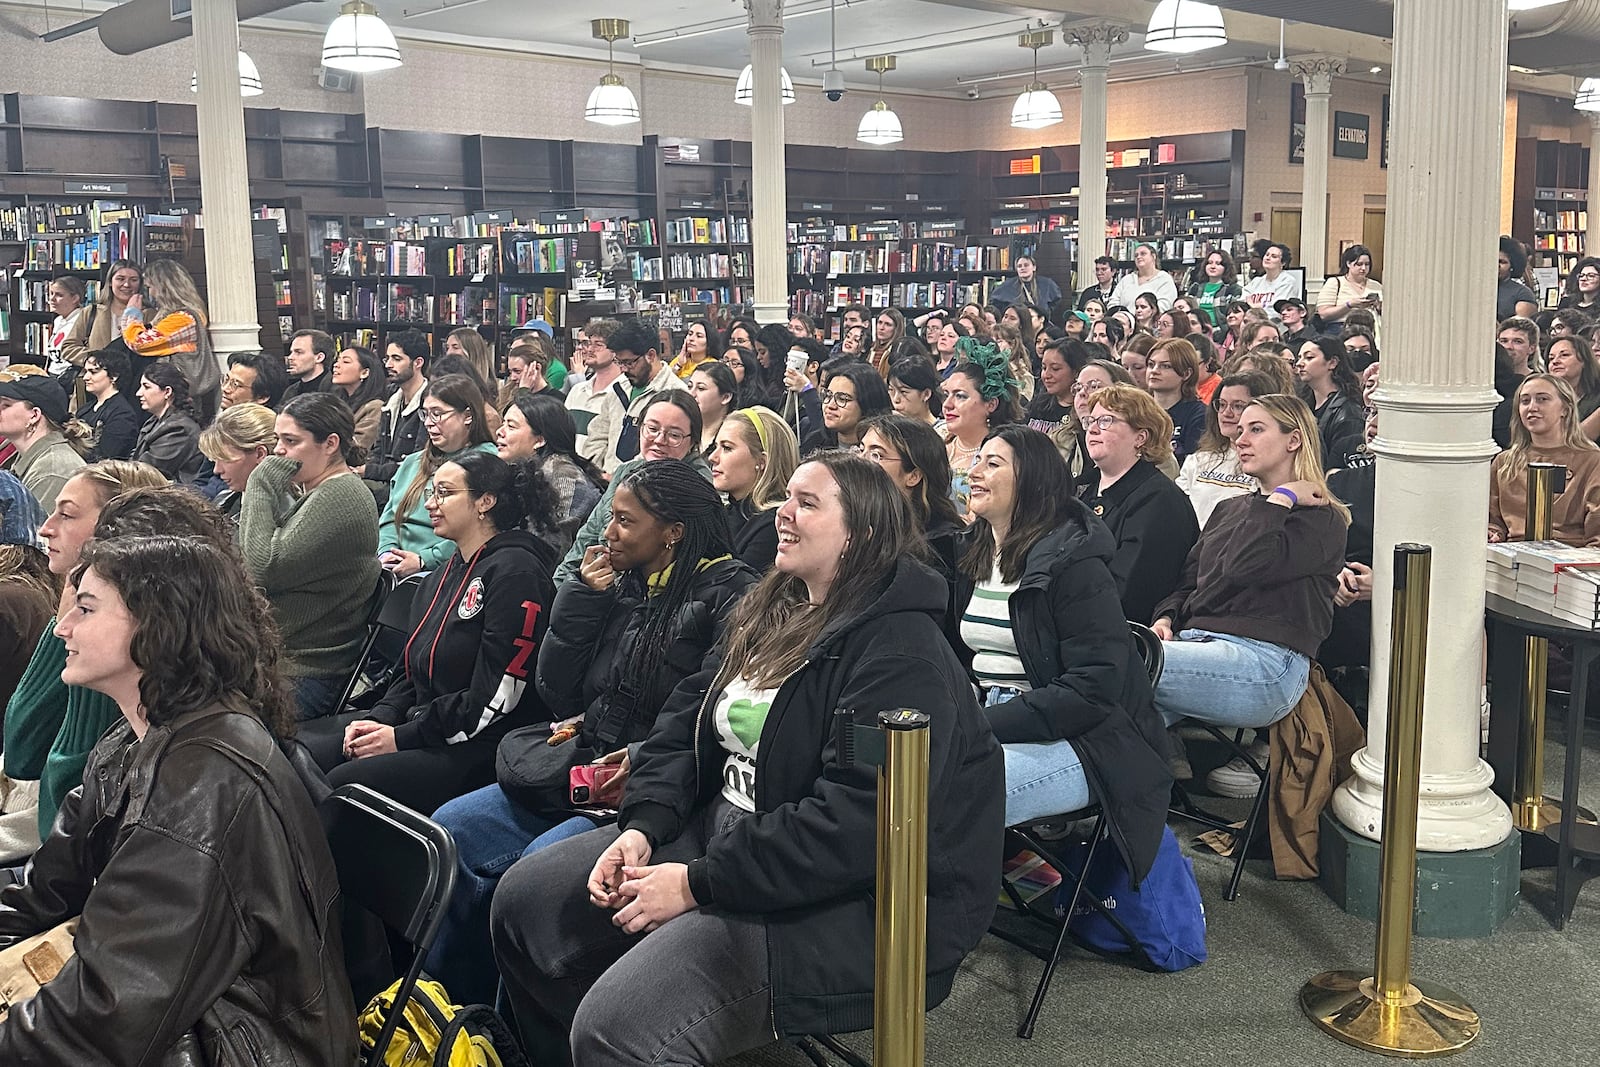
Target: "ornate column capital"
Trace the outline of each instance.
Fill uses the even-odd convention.
[[[749,31],[753,33],[759,31],[775,32],[781,34],[783,30],[782,14],[785,0],[743,0],[749,16]]]
[[[1328,95],[1331,91],[1332,81],[1335,76],[1342,74],[1346,71],[1346,59],[1340,56],[1314,54],[1297,57],[1290,61],[1290,71],[1304,81],[1307,94]]]
[[[1084,66],[1089,67],[1104,67],[1109,64],[1110,49],[1129,40],[1129,26],[1118,22],[1091,19],[1064,23],[1061,27],[1064,41],[1081,48],[1084,54]]]

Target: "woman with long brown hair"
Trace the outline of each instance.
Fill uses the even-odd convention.
[[[123,342],[137,355],[149,358],[170,358],[188,381],[199,424],[207,424],[217,409],[221,383],[221,371],[211,344],[207,311],[192,277],[180,263],[172,260],[154,260],[145,267],[142,293],[129,298],[129,308],[144,308],[149,322],[130,321],[122,329]]]
[[[778,515],[779,549],[775,568],[739,602],[726,641],[661,714],[632,771],[616,825],[563,841],[514,864],[496,890],[491,925],[496,958],[528,1050],[535,1062],[717,1062],[780,1037],[833,1030],[841,1019],[870,1019],[873,987],[871,884],[875,867],[876,773],[865,762],[844,760],[836,744],[835,708],[847,707],[863,725],[894,708],[915,707],[929,718],[931,761],[928,859],[940,876],[929,881],[926,981],[929,1006],[946,997],[960,961],[985,934],[999,887],[1003,768],[999,749],[981,720],[962,666],[940,634],[945,584],[918,558],[925,550],[907,502],[879,467],[856,455],[827,451],[800,465]],[[639,1010],[638,992],[651,989],[650,1011]]]

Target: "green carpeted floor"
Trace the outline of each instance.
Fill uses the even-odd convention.
[[[1229,863],[1193,842],[1188,826],[1174,824],[1186,851],[1193,855],[1208,914],[1208,962],[1174,975],[1151,975],[1071,949],[1059,970],[1032,1041],[1014,1036],[1042,967],[1034,957],[991,936],[966,961],[949,1000],[927,1018],[927,1064],[964,1065],[1255,1067],[1374,1064],[1384,1060],[1328,1038],[1300,1015],[1296,993],[1307,978],[1325,969],[1371,967],[1375,925],[1341,913],[1315,883],[1272,882],[1268,862],[1250,861],[1237,902],[1222,901]],[[1600,881],[1586,888],[1565,931],[1556,932],[1547,918],[1553,895],[1552,871],[1525,871],[1520,904],[1495,936],[1477,941],[1417,940],[1414,973],[1454,988],[1474,1005],[1484,1021],[1481,1040],[1451,1061],[1472,1067],[1592,1067],[1600,1062],[1600,1026],[1592,1013],[1600,1003]],[[1585,745],[1583,801],[1600,809],[1600,731],[1591,729]],[[738,1067],[808,1064],[796,1050],[776,1047],[734,1060]],[[1546,791],[1559,792],[1562,758],[1558,721],[1551,721]],[[847,1039],[857,1050],[870,1050],[870,1034]]]

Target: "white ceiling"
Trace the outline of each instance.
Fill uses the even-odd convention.
[[[866,56],[894,52],[898,68],[884,78],[886,87],[965,96],[969,88],[1010,96],[1028,79],[1032,53],[1019,47],[1017,37],[1024,29],[1044,23],[1056,29],[1054,43],[1038,53],[1042,79],[1053,85],[1071,85],[1081,52],[1064,42],[1059,26],[1079,15],[1055,3],[1044,7],[986,0],[836,0],[838,64],[852,87],[868,87],[876,81],[863,67]],[[583,5],[536,0],[373,0],[398,37],[496,43],[588,56],[604,53],[604,44],[591,37],[591,18],[628,18],[633,38],[617,41],[617,61],[737,73],[749,60],[744,0],[599,0]],[[827,0],[787,0],[783,49],[786,67],[796,83],[816,85],[830,62],[830,22]],[[1183,58],[1145,51],[1138,31],[1113,55],[1113,79],[1267,59],[1269,50],[1260,45],[1231,45]],[[334,16],[334,3],[306,2],[273,14],[271,24],[325,25]]]

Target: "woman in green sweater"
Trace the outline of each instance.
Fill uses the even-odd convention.
[[[399,579],[441,567],[454,552],[454,546],[435,532],[425,506],[424,492],[438,468],[469,450],[495,452],[481,389],[467,376],[451,374],[429,381],[421,402],[421,419],[429,441],[425,448],[404,458],[392,481],[388,501],[379,520],[378,550],[383,567]]]
[[[350,408],[331,393],[306,393],[290,399],[276,419],[277,453],[263,460],[249,476],[242,503],[237,538],[246,566],[271,605],[283,640],[282,669],[294,688],[298,717],[303,721],[329,713],[361,647],[367,610],[379,579],[377,509],[371,492],[351,468],[365,461],[354,441],[355,425]]]
[[[66,657],[64,643],[53,634],[54,619],[45,629],[6,709],[3,740],[4,774],[15,782],[39,782],[38,833],[46,836],[63,796],[81,782],[83,766],[95,742],[122,714],[115,703],[101,694],[60,682]],[[109,459],[85,467],[64,483],[39,534],[46,540],[50,571],[64,580],[78,563],[81,548],[94,534],[103,509],[117,495],[129,489],[167,485],[165,477],[149,465]],[[74,592],[69,583],[63,593],[68,604]]]

